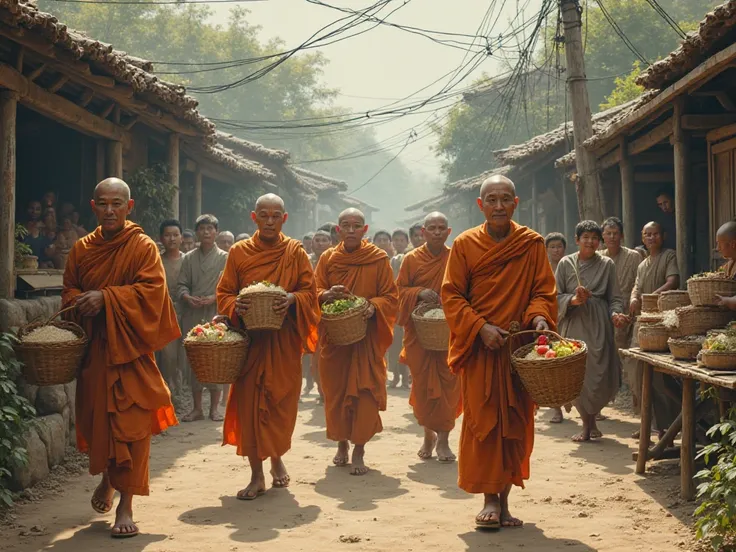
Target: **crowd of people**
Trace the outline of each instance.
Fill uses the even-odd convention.
[[[375,232],[369,240],[365,215],[353,208],[298,241],[281,232],[288,215],[282,198],[270,193],[258,199],[250,216],[258,230],[251,236],[221,232],[215,215],[201,215],[190,233],[176,219],[161,222],[159,246],[127,219],[134,205],[128,186],[117,178],[98,183],[92,205],[100,226],[72,247],[65,269],[63,303],[77,307],[67,315],[85,328],[92,342],[77,382],[78,447],[90,453],[90,473],[103,475],[90,503],[100,514],[111,511],[115,490],[121,494],[111,535],[120,538],[138,535],[132,509],[133,495],[147,495],[150,437],[177,423],[170,392],[189,384],[195,406],[180,421],[193,422],[205,418],[202,397],[205,387],[210,394],[209,419],[223,422],[223,441],[249,460],[251,481],[235,495],[241,500],[255,500],[268,491],[264,462],[270,461],[271,488],[287,487],[291,480],[283,458],[290,448],[301,394],[317,385],[328,438],[337,444],[333,462],[358,477],[367,474],[366,446],[382,430],[381,413],[388,407],[387,386],[410,387],[409,402],[425,436],[418,457],[458,464],[458,485],[468,493],[483,494],[483,507],[475,517],[476,527],[496,529],[523,525],[509,510],[510,489],[529,479],[536,405],[511,369],[508,349],[512,328],[542,332],[552,329],[589,345],[582,395],[574,402],[584,427],[572,440],[582,442],[600,437],[601,409],[613,399],[622,380],[618,347],[636,346],[636,316],[641,310],[641,295],[678,288],[679,276],[674,251],[665,247],[666,233],[660,222],[650,222],[641,230],[645,254],[623,247],[623,224],[616,218],[578,223],[574,234],[578,252],[565,256],[566,237],[558,233],[543,237],[512,220],[520,199],[511,180],[495,175],[482,184],[477,204],[487,222],[460,234],[449,248],[450,220],[437,211],[407,231]],[[279,331],[250,331],[250,348],[239,378],[226,390],[220,385],[200,384],[187,366],[179,337],[206,319],[240,328],[252,302],[242,288],[266,280],[287,292],[272,308],[285,319]],[[365,298],[366,338],[351,345],[336,345],[319,325],[322,304],[352,297]],[[450,328],[449,351],[428,351],[421,346],[411,315],[421,302],[441,308]],[[666,430],[677,407],[667,390],[678,384],[660,373],[653,383],[656,428]],[[716,238],[730,277],[736,273],[736,222],[721,227]],[[623,369],[634,393],[640,388],[641,369],[635,363]],[[448,436],[463,413],[458,458],[451,449]],[[550,421],[563,422],[561,409]],[[395,374],[389,383],[387,367]]]

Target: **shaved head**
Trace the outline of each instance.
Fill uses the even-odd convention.
[[[97,199],[102,195],[109,193],[121,193],[125,202],[131,199],[131,193],[128,184],[121,179],[113,177],[112,178],[108,178],[99,182],[95,188],[93,197]]]
[[[643,227],[643,232],[647,230],[647,229],[652,230],[656,230],[662,233],[662,228],[661,224],[655,221],[652,221],[648,223]]]
[[[338,223],[344,219],[342,218],[349,217],[358,217],[365,224],[365,215],[359,209],[353,208],[348,208],[340,213],[338,219]]]
[[[491,190],[492,188],[501,186],[510,191],[515,198],[516,196],[515,184],[507,177],[500,175],[493,175],[485,180],[482,184],[480,190],[480,197],[483,198],[487,192]]]
[[[269,193],[259,197],[256,201],[255,208],[257,210],[264,207],[279,208],[283,211],[285,210],[285,205],[283,199],[279,196],[273,193]]]
[[[736,221],[730,221],[725,223],[718,229],[717,234],[718,237],[722,237],[726,239],[732,240],[736,239]]]
[[[444,223],[449,225],[449,221],[447,217],[442,213],[438,211],[434,211],[426,215],[423,222],[423,227],[426,228],[430,222],[437,220],[442,220]]]

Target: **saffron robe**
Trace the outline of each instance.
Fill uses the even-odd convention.
[[[427,351],[420,344],[411,315],[419,301],[419,294],[425,289],[431,289],[439,294],[450,250],[445,246],[439,255],[434,256],[425,244],[417,249],[411,251],[405,255],[398,275],[397,283],[399,291],[399,313],[398,322],[404,329],[403,345],[400,361],[409,366],[412,376],[412,385],[409,401],[419,425],[435,431],[448,432],[454,428],[456,419],[462,411],[460,396],[460,380],[449,370],[446,351]]]
[[[263,459],[283,456],[290,448],[298,411],[298,404],[302,383],[301,361],[303,349],[313,353],[316,343],[316,329],[320,318],[313,273],[308,256],[300,241],[281,235],[275,244],[263,242],[258,231],[251,238],[236,243],[230,250],[222,277],[217,287],[217,303],[220,314],[226,315],[234,327],[243,327],[241,319],[235,312],[235,303],[240,290],[257,281],[268,281],[295,295],[295,302],[288,310],[281,329],[250,331],[251,344],[241,375],[231,387],[226,410],[223,432],[223,443],[236,446],[238,455]]]
[[[509,339],[507,345],[497,351],[487,350],[478,334],[486,323],[508,330],[512,321],[520,322],[522,329],[530,329],[536,316],[542,316],[554,331],[557,317],[557,302],[555,282],[546,254],[543,238],[535,232],[512,221],[509,235],[501,242],[494,241],[488,234],[485,224],[462,233],[453,243],[442,286],[442,303],[451,331],[448,361],[451,371],[459,375],[464,413],[459,451],[459,487],[471,493],[499,493],[511,484],[523,487],[523,481],[529,478],[534,435],[534,403],[518,378],[511,370],[509,347],[517,348],[523,344],[523,339]]]
[[[95,317],[82,317],[75,311],[66,312],[66,317],[82,326],[91,340],[77,383],[76,402],[77,444],[80,451],[89,453],[90,473],[94,475],[107,470],[112,486],[121,492],[147,496],[149,489],[148,467],[151,435],[156,434],[177,423],[169,391],[155,363],[154,353],[181,336],[174,308],[169,295],[164,270],[156,244],[134,223],[127,221],[123,229],[109,241],[104,238],[100,228],[76,242],[70,252],[64,275],[63,306],[70,306],[80,293],[95,290],[102,291],[105,307]]]
[[[352,252],[347,252],[342,242],[322,255],[317,265],[316,276],[318,293],[328,290],[335,285],[344,285],[356,296],[366,298],[375,308],[375,314],[368,322],[366,337],[357,343],[346,346],[337,346],[330,343],[328,337],[324,332],[320,332],[320,350],[319,367],[320,379],[324,395],[327,438],[336,441],[349,440],[358,445],[363,445],[383,429],[379,412],[385,410],[387,400],[385,355],[392,342],[398,304],[398,293],[387,254],[373,244],[363,241],[359,248]]]

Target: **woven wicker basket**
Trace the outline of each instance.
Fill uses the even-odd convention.
[[[647,312],[648,313],[643,313],[637,318],[639,325],[661,324],[663,319],[663,314],[659,313],[655,313]]]
[[[676,309],[678,320],[678,326],[673,332],[673,337],[680,337],[692,335],[700,335],[707,334],[708,330],[723,328],[733,319],[733,314],[730,310],[718,307],[696,306],[689,306]]]
[[[659,294],[642,294],[642,312],[659,312],[658,302],[659,298]]]
[[[242,317],[243,323],[248,330],[277,330],[281,329],[285,315],[285,313],[281,315],[274,312],[273,307],[276,300],[284,297],[286,293],[282,291],[257,291],[247,293],[247,297],[251,299],[251,305]]]
[[[559,407],[572,402],[579,396],[584,382],[587,356],[587,347],[584,342],[580,342],[582,346],[580,351],[569,356],[560,358],[533,360],[529,360],[525,358],[535,345],[533,342],[514,351],[511,357],[512,366],[519,376],[523,385],[536,404],[543,407]],[[563,339],[556,333],[549,331],[543,332],[558,339]],[[524,331],[513,334],[534,333],[538,332]]]
[[[213,342],[184,341],[184,347],[190,364],[198,382],[205,384],[230,384],[235,382],[242,371],[250,344],[250,339],[244,331],[230,328],[243,336],[243,341]]]
[[[660,324],[653,324],[649,325],[640,326],[638,335],[639,347],[642,351],[655,352],[661,352],[668,351],[668,342],[671,332],[668,328]]]
[[[696,306],[713,306],[717,305],[717,296],[731,296],[736,295],[736,281],[724,278],[692,278],[687,281],[687,288],[692,304]]]
[[[690,305],[691,301],[688,292],[683,290],[671,290],[663,292],[659,295],[658,304],[658,311],[663,312]]]
[[[21,328],[18,332],[19,343],[15,346],[15,352],[18,360],[24,364],[22,372],[25,379],[30,384],[40,386],[49,386],[69,383],[76,378],[84,357],[89,340],[83,329],[73,322],[53,320],[60,314],[68,309],[63,309],[46,322],[36,322]],[[71,331],[79,338],[73,341],[52,343],[23,343],[22,338],[33,330],[48,325]]]
[[[430,351],[447,351],[449,348],[450,328],[445,318],[439,319],[424,318],[424,313],[430,310],[440,308],[440,305],[421,304],[412,312],[412,318],[419,342],[424,349]]]
[[[717,370],[736,370],[736,352],[726,352],[702,350],[698,358],[705,367]]]
[[[691,338],[669,338],[667,342],[670,351],[674,359],[683,360],[695,360],[702,346],[705,336],[691,336]]]
[[[360,341],[365,338],[368,322],[363,315],[369,304],[367,300],[364,303],[352,309],[342,313],[336,314],[322,313],[322,325],[325,331],[329,343],[333,345],[344,346],[351,345]]]

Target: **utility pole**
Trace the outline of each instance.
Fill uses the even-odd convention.
[[[559,0],[562,17],[567,68],[567,80],[572,109],[574,141],[578,179],[576,183],[580,215],[583,220],[593,220],[600,223],[603,219],[604,209],[602,188],[595,155],[585,149],[582,144],[593,135],[592,116],[587,88],[581,30],[581,9],[578,0]]]

